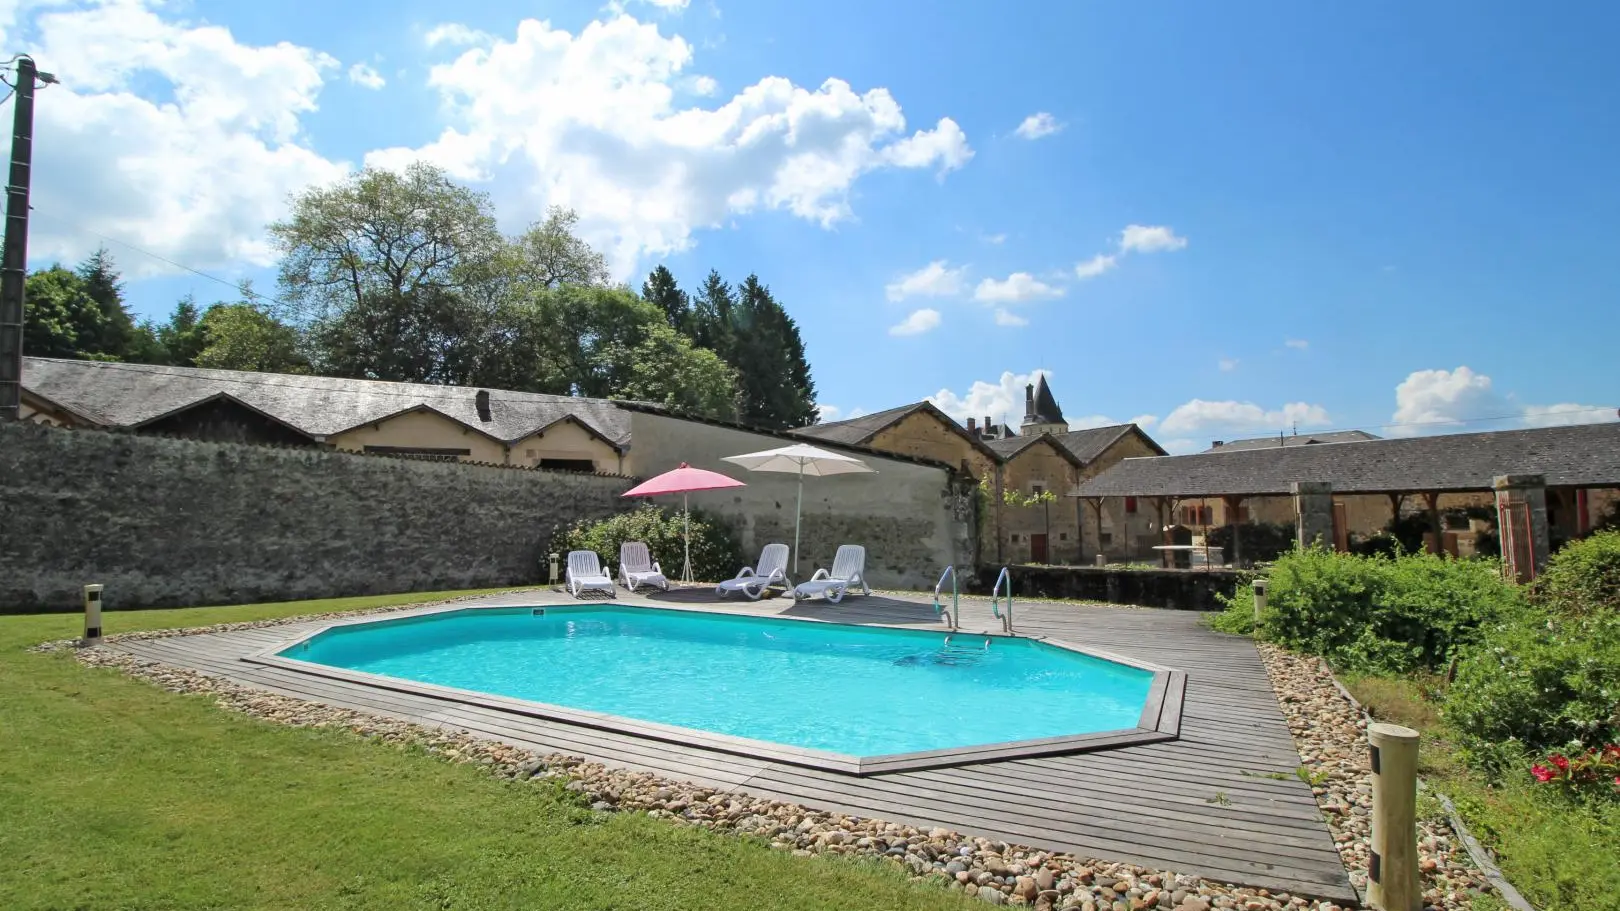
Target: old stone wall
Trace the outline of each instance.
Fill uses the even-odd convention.
[[[1229,570],[1159,570],[1081,567],[1014,566],[1010,569],[1014,598],[1038,597],[1125,604],[1181,610],[1216,611],[1225,609],[1216,596],[1230,597],[1251,578],[1251,574]],[[992,567],[981,567],[980,571],[965,580],[964,592],[988,597],[998,571]]]
[[[539,564],[554,527],[626,509],[619,495],[633,483],[625,478],[361,455],[311,448],[276,448],[14,424],[0,426],[0,612],[78,609],[82,584],[102,583],[108,608],[187,606],[509,585],[541,581]]]
[[[805,478],[799,567],[794,580],[808,579],[818,566],[829,566],[840,543],[866,546],[868,577],[874,586],[930,589],[946,564],[971,564],[973,515],[969,483],[943,467],[874,454],[852,453],[877,472]],[[719,514],[737,528],[744,552],[752,561],[767,542],[793,543],[798,480],[796,475],[753,471],[722,461],[723,457],[784,447],[801,441],[729,427],[639,412],[632,414],[632,445],[627,461],[635,475],[647,478],[685,463],[740,479],[747,487],[691,494],[691,507]],[[669,505],[679,505],[679,496],[659,499]],[[808,441],[813,445],[850,454],[834,446]]]

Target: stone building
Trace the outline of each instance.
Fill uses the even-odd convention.
[[[1128,457],[1163,455],[1165,451],[1133,423],[1071,431],[1044,377],[1026,387],[1025,412],[1017,434],[987,415],[982,424],[972,417],[963,426],[926,401],[844,421],[820,424],[795,432],[813,440],[844,442],[961,465],[965,474],[983,482],[979,524],[979,563],[1088,563],[1099,551],[1112,559],[1139,557],[1158,540],[1154,516],[1126,497],[1087,508],[1066,494],[1077,484]]]

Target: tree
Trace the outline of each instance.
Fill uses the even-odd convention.
[[[82,352],[106,355],[116,359],[126,359],[136,335],[136,324],[124,301],[122,279],[109,252],[103,247],[92,254],[77,267],[76,272],[82,283],[83,291],[96,303],[103,317],[79,337],[78,344]]]
[[[142,328],[150,331],[161,348],[168,364],[185,367],[196,366],[196,359],[206,346],[205,330],[201,323],[201,314],[192,295],[187,295],[178,301],[167,323],[149,329],[144,323]]]
[[[462,383],[474,372],[497,308],[495,295],[512,263],[487,196],[457,185],[439,168],[416,162],[403,173],[368,168],[335,187],[310,189],[294,198],[290,217],[269,230],[283,254],[279,280],[294,321],[308,327],[307,341],[317,368],[323,373],[400,381]]]
[[[692,320],[692,307],[688,296],[679,288],[673,275],[665,266],[659,265],[649,275],[642,288],[642,298],[662,309],[669,327],[683,334],[688,334]]]
[[[731,355],[733,332],[732,323],[736,300],[730,287],[721,277],[717,271],[711,270],[698,296],[692,305],[692,312],[686,333],[696,346],[713,351],[729,363],[736,364]]]
[[[726,360],[738,371],[743,421],[774,429],[784,429],[808,426],[816,421],[813,382],[797,326],[754,274],[750,276],[739,286],[731,329],[733,341]]]
[[[554,288],[564,285],[607,287],[612,285],[612,276],[603,257],[575,234],[579,218],[573,210],[558,206],[551,206],[544,221],[537,222],[513,242],[519,264],[519,279],[532,286]]]
[[[90,355],[85,346],[106,334],[106,317],[98,302],[89,295],[79,274],[59,265],[28,275],[26,282],[26,312],[24,332],[24,352],[32,356],[62,358],[86,358]]]
[[[198,323],[205,345],[194,358],[194,365],[202,368],[287,373],[309,373],[309,362],[300,351],[300,338],[295,328],[280,321],[267,311],[250,302],[222,303],[211,305]]]
[[[720,420],[736,420],[738,399],[736,371],[711,351],[696,348],[684,337],[666,325],[652,325],[642,343],[627,351],[611,346],[602,354],[622,369],[622,376],[613,391],[613,397],[665,405],[684,412]]]

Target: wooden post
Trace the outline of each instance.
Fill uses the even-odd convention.
[[[1437,555],[1443,553],[1443,544],[1440,514],[1438,508],[1438,502],[1439,492],[1425,492],[1423,495],[1433,538],[1428,543],[1428,552]]]
[[[102,595],[104,586],[100,584],[88,584],[83,587],[83,600],[85,620],[83,643],[88,646],[99,644],[102,637]]]
[[[1245,497],[1228,495],[1222,497],[1227,526],[1231,531],[1231,553],[1226,555],[1230,565],[1239,568],[1242,564],[1242,552],[1240,536],[1240,524],[1237,514]]]
[[[1419,733],[1408,728],[1385,723],[1373,723],[1368,726],[1373,794],[1371,848],[1369,863],[1368,900],[1378,911],[1422,911],[1422,890],[1419,882],[1416,825],[1416,792]]]

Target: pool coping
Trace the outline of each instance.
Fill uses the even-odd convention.
[[[883,755],[857,756],[752,739],[564,706],[335,667],[284,657],[281,653],[333,629],[430,617],[440,614],[481,611],[566,611],[605,606],[682,612],[749,619],[753,616],[721,610],[655,607],[591,602],[574,605],[442,605],[384,616],[338,618],[306,630],[295,639],[242,656],[243,662],[390,691],[661,741],[684,744],[767,761],[776,761],[859,776],[942,768],[984,762],[1086,752],[1178,739],[1187,674],[1178,670],[1051,637],[959,632],[975,639],[1024,639],[1151,672],[1153,677],[1136,727],[1089,733]],[[890,624],[847,624],[810,617],[777,617],[772,620],[917,631],[915,627]]]

